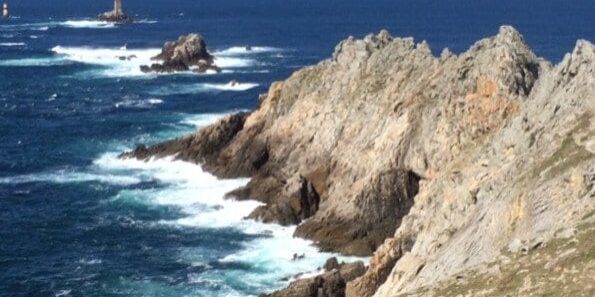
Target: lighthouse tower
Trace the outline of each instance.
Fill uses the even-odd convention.
[[[122,4],[121,0],[115,0],[114,3],[114,12],[118,15],[124,14],[123,13]]]
[[[8,18],[9,16],[9,10],[8,5],[5,1],[2,6],[2,13],[3,17]]]

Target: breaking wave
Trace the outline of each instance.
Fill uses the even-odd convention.
[[[249,90],[258,87],[259,85],[255,83],[235,83],[231,82],[226,84],[203,83],[189,84],[175,84],[156,88],[156,89],[151,92],[154,95],[166,96],[167,95],[194,94],[214,92],[221,92],[225,91],[234,92],[240,92]]]

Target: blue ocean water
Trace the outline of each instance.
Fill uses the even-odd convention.
[[[418,40],[427,40],[437,55],[445,47],[460,53],[477,40],[495,34],[501,24],[511,24],[518,28],[537,54],[557,63],[574,45],[577,38],[595,40],[594,1],[480,1],[242,0],[124,0],[125,10],[139,21],[135,24],[114,26],[92,20],[96,14],[109,9],[113,1],[45,0],[10,0],[13,18],[0,21],[0,296],[254,296],[287,284],[280,279],[302,272],[314,272],[330,254],[321,254],[307,241],[291,238],[292,229],[241,220],[257,203],[224,201],[223,193],[245,184],[247,180],[217,180],[194,165],[168,160],[145,162],[118,159],[116,154],[142,143],[152,143],[189,133],[228,112],[255,108],[258,96],[274,81],[284,79],[297,69],[330,56],[336,43],[350,35],[361,37],[387,27],[394,35],[413,36]],[[224,70],[222,74],[194,74],[144,75],[137,68],[158,51],[163,42],[190,32],[201,32]],[[292,262],[293,253],[306,253],[304,261]],[[130,61],[119,60],[122,55],[138,57]],[[241,81],[239,86],[226,85],[232,79]],[[250,53],[244,50],[246,44],[255,47]]]

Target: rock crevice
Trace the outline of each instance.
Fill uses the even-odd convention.
[[[374,255],[365,275],[346,283],[344,293],[351,297],[396,296],[437,282],[496,257],[513,237],[547,237],[550,231],[565,225],[579,224],[579,218],[593,209],[593,179],[585,178],[594,172],[595,135],[593,128],[595,85],[595,48],[589,41],[579,41],[574,51],[555,67],[534,55],[515,28],[503,26],[495,36],[481,40],[459,55],[446,51],[438,58],[433,56],[426,42],[417,43],[411,38],[392,37],[385,31],[361,39],[349,38],[338,45],[331,59],[298,71],[285,81],[273,83],[257,110],[228,117],[190,136],[148,148],[143,147],[123,156],[140,158],[173,155],[177,158],[202,164],[205,169],[221,177],[253,177],[248,185],[229,194],[237,199],[255,199],[266,203],[249,217],[282,224],[299,224],[296,235],[314,240],[321,248],[353,255]],[[319,291],[320,283],[311,290]]]

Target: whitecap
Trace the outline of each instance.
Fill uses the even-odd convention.
[[[142,20],[134,21],[134,23],[147,24],[154,24],[159,22],[157,20],[141,19]]]
[[[61,290],[54,294],[56,295],[53,296],[58,297],[69,296],[71,294],[72,290],[68,289],[64,289],[66,290]]]
[[[115,107],[118,108],[124,107],[129,108],[149,108],[154,105],[161,104],[163,103],[163,100],[155,98],[150,98],[148,99],[138,100],[134,100],[128,99],[114,104]]]
[[[16,59],[0,60],[0,66],[21,67],[43,67],[52,66],[67,65],[72,63],[72,62],[62,58],[58,57],[41,57],[39,58],[30,58]]]
[[[256,54],[265,53],[278,52],[282,51],[282,49],[273,47],[251,47],[249,51],[246,47],[241,47],[235,46],[237,47],[231,47],[224,50],[218,51],[215,52],[216,55],[223,56],[232,56],[241,55]]]
[[[70,47],[54,46],[51,50],[65,59],[81,63],[99,65],[109,68],[99,70],[97,74],[101,76],[115,77],[130,76],[139,76],[146,75],[140,70],[140,66],[154,63],[151,58],[159,53],[160,49],[155,48],[145,49],[129,49],[125,47],[115,48]]]
[[[3,42],[5,43],[0,43],[0,46],[11,47],[24,46],[27,44],[23,42]]]
[[[191,71],[179,72],[162,74],[144,73],[140,70],[140,66],[145,65],[150,65],[156,63],[152,58],[160,53],[162,49],[156,48],[134,49],[130,49],[125,46],[118,48],[73,47],[68,47],[57,45],[50,50],[67,60],[83,63],[104,66],[104,69],[99,69],[84,73],[86,75],[97,76],[120,77],[154,77],[157,75],[164,75],[185,74],[196,75]],[[233,72],[230,69],[249,67],[257,64],[255,60],[235,57],[219,57],[215,54],[215,64],[221,68],[224,68],[222,72],[225,73]],[[214,75],[219,73],[216,71],[208,71],[202,75]],[[242,90],[242,85],[235,89]]]
[[[193,126],[197,128],[200,128],[211,124],[215,122],[219,119],[223,117],[225,115],[221,114],[214,113],[212,114],[202,114],[189,116],[182,120],[181,123],[187,125]],[[229,113],[234,113],[239,111],[240,110],[231,112]]]
[[[102,264],[102,260],[101,259],[91,258],[83,258],[79,260],[79,263],[87,265],[95,265]]]
[[[215,54],[215,58],[214,61],[217,66],[221,68],[243,68],[247,67],[254,66],[257,64],[255,60],[235,57],[219,56]]]
[[[259,86],[258,84],[254,83],[230,83],[224,84],[204,83],[188,84],[174,84],[172,85],[159,87],[152,91],[151,93],[155,95],[159,95],[163,96],[168,95],[193,94],[216,92],[228,91],[233,92],[240,92],[249,90]]]
[[[117,159],[115,154],[106,154],[93,163],[104,170],[139,170],[150,176],[167,184],[164,188],[145,190],[123,190],[114,199],[133,199],[135,203],[144,203],[153,205],[176,206],[185,216],[179,219],[158,221],[160,225],[173,227],[221,229],[233,228],[244,234],[257,235],[256,239],[244,243],[240,251],[225,256],[218,261],[222,263],[241,263],[256,269],[248,271],[241,269],[230,269],[214,272],[209,271],[193,276],[193,282],[199,283],[220,282],[221,278],[232,279],[248,287],[270,288],[272,284],[278,284],[280,278],[294,276],[299,273],[307,272],[312,274],[321,273],[318,269],[329,257],[338,255],[320,252],[311,241],[293,237],[296,226],[286,227],[245,219],[254,209],[263,204],[256,201],[239,201],[224,198],[225,194],[234,189],[246,185],[249,179],[219,179],[204,171],[197,165],[177,160],[172,157],[142,161],[134,159]],[[179,258],[191,265],[202,264],[186,250],[181,250]],[[340,261],[352,261],[361,259],[339,256]],[[304,256],[299,260],[294,259],[295,254]],[[207,124],[209,116],[204,118],[202,124]]]
[[[254,88],[258,86],[258,84],[254,83],[239,83],[229,82],[231,83],[223,84],[204,84],[203,86],[207,88],[207,89],[211,89],[225,91],[246,91]]]
[[[84,20],[68,20],[57,24],[60,26],[72,28],[91,28],[95,29],[100,28],[114,28],[116,24],[104,21],[90,20],[82,19]]]
[[[0,178],[0,184],[20,184],[40,182],[47,182],[59,184],[88,182],[98,182],[119,185],[128,185],[140,183],[142,179],[125,175],[103,174],[83,172],[79,172],[70,170],[56,170],[58,171],[34,174],[30,174],[4,177]]]

